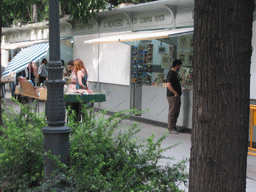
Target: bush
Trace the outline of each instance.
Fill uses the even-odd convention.
[[[23,107],[20,103],[21,109],[20,113],[16,113],[13,109],[5,107],[2,114],[3,120],[3,125],[0,129],[4,134],[0,137],[0,184],[8,190],[19,188],[31,188],[39,185],[43,178],[43,147],[42,149],[43,136],[41,132],[40,132],[43,127],[46,126],[45,120],[45,116],[41,114],[34,113],[30,111],[28,105],[24,106]]]
[[[159,166],[158,162],[162,159],[171,159],[162,155],[163,152],[173,147],[161,148],[162,141],[166,138],[167,134],[163,135],[160,139],[154,142],[154,133],[149,137],[145,141],[135,136],[140,131],[135,124],[129,128],[120,126],[122,121],[132,115],[139,113],[137,110],[130,110],[117,113],[107,118],[106,115],[107,111],[103,111],[93,114],[91,108],[89,111],[84,108],[83,113],[83,122],[74,122],[74,111],[68,119],[68,125],[72,130],[70,137],[71,148],[70,149],[70,161],[68,165],[65,165],[60,162],[58,157],[54,157],[48,151],[47,155],[55,161],[59,168],[48,180],[43,181],[43,151],[42,147],[43,135],[40,131],[42,127],[46,126],[45,121],[45,116],[32,113],[24,107],[21,106],[22,110],[22,115],[13,113],[16,120],[5,114],[10,111],[4,110],[4,124],[1,129],[4,133],[0,139],[0,145],[2,145],[3,151],[0,155],[0,182],[8,189],[17,189],[31,191],[41,191],[48,190],[53,191],[58,186],[66,186],[65,191],[87,191],[94,192],[114,191],[118,192],[123,191],[179,191],[177,186],[179,182],[187,183],[187,175],[184,171],[185,167],[185,161],[172,165]]]

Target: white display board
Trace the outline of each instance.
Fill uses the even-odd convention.
[[[73,54],[73,59],[77,59],[78,58],[82,60],[83,61],[88,72],[88,81],[91,81],[98,82],[98,68],[99,64],[98,59],[99,56],[98,51],[98,44],[84,44],[83,42],[86,40],[94,39],[99,37],[99,35],[97,34],[94,34],[92,35],[75,36],[74,39],[74,45],[73,50],[74,56]]]
[[[130,86],[130,76],[131,54],[131,46],[123,43],[101,43],[99,48],[100,52],[99,57],[99,82],[106,83],[124,85]],[[101,37],[106,37],[112,35],[118,35],[118,33],[107,33],[105,34],[101,34]]]
[[[9,66],[8,65],[9,53],[7,50],[1,49],[1,63],[2,61],[1,65],[5,67]],[[1,47],[3,46],[2,44]]]

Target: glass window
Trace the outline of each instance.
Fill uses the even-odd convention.
[[[163,39],[144,40],[128,42],[125,43],[131,45],[131,77],[132,83],[150,85],[165,86],[165,78],[171,67],[171,63],[172,63],[174,59],[179,59],[183,62],[182,68],[179,73],[180,77],[182,78],[181,85],[188,88],[192,86],[192,68],[193,46],[193,38],[192,34],[190,35],[177,36]]]

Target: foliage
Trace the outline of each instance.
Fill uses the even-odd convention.
[[[105,0],[71,0],[73,1],[67,0],[61,0],[62,4],[68,8],[68,12],[70,13],[71,17],[71,19],[76,20],[80,20],[84,22],[84,23],[88,23],[91,18],[96,18],[98,13],[100,9],[105,9]]]
[[[136,133],[140,131],[135,124],[129,128],[120,126],[122,121],[132,115],[139,113],[137,110],[130,110],[117,113],[107,118],[105,110],[94,114],[91,108],[89,111],[84,108],[83,122],[74,122],[75,115],[73,111],[68,120],[68,125],[72,130],[70,137],[71,148],[70,149],[70,163],[67,165],[62,164],[57,157],[52,156],[50,152],[45,154],[56,162],[59,168],[49,179],[43,182],[42,178],[43,172],[42,137],[41,128],[45,125],[44,120],[44,116],[30,113],[31,112],[22,106],[22,114],[15,114],[12,110],[15,120],[11,120],[10,111],[4,110],[4,126],[1,128],[4,133],[0,140],[3,150],[0,154],[0,182],[9,181],[9,189],[19,188],[23,191],[41,191],[48,190],[53,191],[58,186],[66,185],[66,191],[146,191],[179,191],[177,186],[178,182],[187,182],[187,174],[183,172],[185,168],[184,161],[174,165],[170,165],[160,166],[158,162],[162,159],[171,159],[162,155],[163,152],[173,147],[161,148],[162,141],[166,138],[167,134],[163,135],[160,139],[154,141],[154,134],[145,140],[136,137]],[[41,179],[41,182],[39,187],[35,187]],[[24,166],[27,162],[31,167]]]
[[[3,117],[3,125],[0,129],[4,134],[0,137],[0,146],[1,150],[0,155],[0,185],[10,186],[12,189],[26,187],[33,187],[39,185],[39,184],[43,177],[43,150],[42,148],[43,136],[40,132],[42,127],[46,126],[45,119],[44,115],[39,115],[30,111],[28,106],[24,106],[20,105],[21,109],[20,113],[13,112],[13,109],[5,107],[2,115]]]
[[[3,26],[9,27],[12,24],[16,24],[20,22],[24,23],[32,22],[33,8],[34,3],[37,7],[38,15],[38,21],[40,22],[45,19],[49,19],[49,0],[25,0],[27,1],[21,0],[2,0],[2,5],[0,9],[2,12]],[[121,3],[143,3],[151,1],[156,1],[154,0],[59,0],[60,4],[60,18],[68,14],[69,14],[73,20],[78,20],[82,21],[86,24],[92,18],[96,18],[100,9],[106,9],[106,3],[110,3],[115,6]]]
[[[19,0],[14,0],[16,1],[10,0],[3,0],[2,3],[1,10],[2,12],[3,26],[9,26],[12,24],[16,24],[19,22],[26,22],[31,21],[29,14],[31,14],[31,9],[33,4],[36,4],[40,2],[40,0],[25,0],[27,1]]]
[[[11,24],[15,25],[20,22],[21,23],[25,23],[32,22],[33,18],[33,5],[37,6],[38,19],[39,23],[45,19],[49,19],[49,0],[25,0],[27,1],[21,0],[3,0],[1,8],[2,13],[3,25],[4,26],[9,28]]]
[[[106,10],[106,4],[109,3],[115,6],[119,4],[120,3],[143,3],[151,1],[156,1],[154,0],[71,0],[60,0],[62,4],[68,8],[68,12],[73,20],[82,21],[85,23],[87,23],[89,22],[91,18],[97,18],[100,9],[104,10],[105,8]]]

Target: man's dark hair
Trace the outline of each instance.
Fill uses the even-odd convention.
[[[74,60],[70,60],[67,65],[69,65],[74,66],[73,61],[74,63]]]
[[[43,63],[48,60],[45,58],[42,60],[42,64]]]
[[[182,65],[182,62],[180,60],[176,59],[175,59],[172,64],[172,67],[176,67],[178,65]]]

